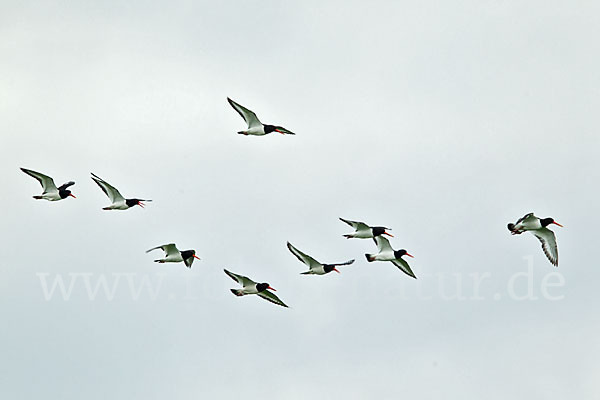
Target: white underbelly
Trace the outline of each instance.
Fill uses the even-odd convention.
[[[357,231],[354,235],[355,238],[373,238],[372,232],[369,230],[360,230],[362,231]]]
[[[375,255],[374,258],[375,260],[380,261],[391,261],[396,259],[396,258],[393,252],[388,252],[390,251],[386,252],[383,252]]]
[[[262,126],[258,126],[260,127],[252,127],[245,131],[248,135],[265,135],[264,127]]]
[[[56,201],[61,200],[61,198],[58,192],[47,192],[42,195],[42,198],[51,201]]]
[[[106,208],[106,209],[115,210],[125,210],[129,208],[125,202],[126,201],[121,201],[114,203],[107,207]]]
[[[243,290],[244,294],[257,294],[258,292],[256,285],[251,285],[253,286],[249,286],[243,287]]]
[[[165,262],[182,262],[183,260],[183,259],[180,254],[176,254],[174,255],[170,255],[165,258]]]
[[[312,270],[314,274],[322,275],[326,273],[323,265],[319,265],[321,266],[316,267],[313,269]]]

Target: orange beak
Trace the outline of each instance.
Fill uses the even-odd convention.
[[[140,202],[136,203],[141,207],[144,208],[144,204]]]
[[[72,193],[68,195],[72,197],[75,198],[76,198],[76,195],[75,197]]]
[[[406,255],[412,258],[414,258],[414,256],[408,253],[406,253]]]
[[[333,268],[333,272],[334,271],[338,273],[340,273],[340,271],[335,268]]]
[[[564,226],[560,224],[554,221],[553,223],[552,221],[552,223],[557,225],[561,227],[562,227]]]
[[[384,232],[384,234],[390,236],[391,237],[395,237],[393,235],[387,232]]]
[[[269,285],[267,289],[269,289],[275,291],[277,290],[271,287]]]
[[[201,260],[199,257],[194,254],[193,257],[199,260]]]

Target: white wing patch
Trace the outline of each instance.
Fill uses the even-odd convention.
[[[165,252],[165,256],[167,257],[171,255],[176,255],[180,253],[175,244],[171,243],[172,244],[168,244],[155,247],[150,249],[145,252],[148,253],[154,250],[159,249],[163,250]]]
[[[49,193],[58,192],[58,190],[52,178],[48,176],[38,172],[24,168],[20,168],[23,172],[38,180],[43,189],[43,194]]]
[[[233,273],[225,269],[224,268],[224,272],[235,281],[243,287],[249,287],[256,284],[254,281],[244,276]]]
[[[342,218],[338,218],[343,222],[344,222],[352,227],[356,230],[366,230],[371,228],[366,224],[362,222],[346,220]]]
[[[113,204],[120,202],[124,202],[125,200],[118,190],[107,182],[93,173],[92,174],[92,178],[99,186],[107,196]]]
[[[310,256],[302,252],[293,246],[291,243],[287,242],[287,246],[290,251],[291,252],[302,262],[307,265],[310,269],[313,269],[318,267],[322,265],[322,264]]]
[[[273,303],[287,308],[288,306],[282,301],[273,293],[267,290],[264,290],[264,291],[257,293],[260,297],[268,301]]]
[[[387,252],[389,251],[393,252],[393,250],[388,240],[380,235],[380,236],[375,237],[374,240],[377,245],[379,253]]]
[[[263,125],[259,120],[254,112],[242,106],[229,98],[226,98],[230,104],[242,117],[248,125],[248,129],[255,127],[259,127]]]
[[[548,259],[554,266],[558,266],[558,252],[556,238],[554,232],[546,228],[542,228],[531,232],[541,241],[543,251]]]
[[[404,259],[400,258],[401,259],[396,259],[391,262],[395,265],[405,273],[410,276],[416,279],[416,277],[412,270],[408,264]]]

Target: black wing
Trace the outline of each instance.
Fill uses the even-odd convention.
[[[67,188],[75,184],[75,182],[74,181],[70,181],[64,184],[59,187],[58,188],[59,191],[65,190]]]

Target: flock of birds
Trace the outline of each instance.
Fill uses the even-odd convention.
[[[367,262],[382,261],[389,261],[410,277],[417,278],[403,256],[414,257],[404,249],[394,250],[385,235],[393,237],[389,232],[390,228],[379,226],[370,226],[363,222],[347,220],[340,217],[340,220],[353,228],[354,232],[342,236],[348,238],[373,239],[377,247],[377,254],[365,254]],[[558,252],[555,234],[547,227],[552,224],[563,227],[551,218],[540,218],[530,212],[513,223],[509,223],[508,228],[513,236],[528,231],[540,240],[545,255],[554,266],[558,266]],[[225,273],[240,285],[242,289],[230,289],[235,296],[242,296],[255,294],[266,300],[284,307],[289,307],[270,291],[277,291],[267,283],[258,283],[245,276],[233,273],[225,269]],[[238,132],[239,134],[261,136],[274,132],[293,135],[293,132],[280,126],[261,123],[255,113],[227,97],[228,102],[242,117],[248,125],[246,129]],[[23,172],[38,180],[43,189],[42,194],[32,198],[53,201],[58,201],[71,197],[76,198],[69,189],[76,182],[70,181],[58,187],[50,176],[28,169],[21,168]],[[152,202],[148,199],[124,198],[116,188],[92,172],[90,177],[101,189],[112,203],[102,210],[126,210],[136,206],[145,207],[144,202]],[[340,263],[325,264],[304,253],[288,242],[287,246],[290,252],[309,268],[300,274],[309,275],[323,275],[335,271],[339,274],[338,266],[345,266],[354,263],[354,259]],[[173,242],[149,249],[147,253],[160,248],[164,253],[164,258],[153,260],[158,263],[175,263],[182,262],[190,269],[194,260],[199,258],[194,250],[179,250]]]

